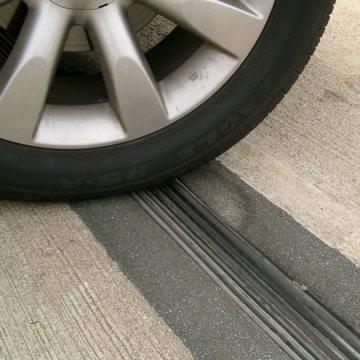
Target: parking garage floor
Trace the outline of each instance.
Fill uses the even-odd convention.
[[[284,359],[289,358],[269,336],[242,311],[135,201],[131,195],[67,204],[41,204],[0,201],[0,358],[9,359],[116,359],[120,358],[131,359]],[[356,0],[338,0],[332,19],[316,53],[292,90],[268,118],[246,138],[220,158],[185,176],[182,180],[221,217],[265,254],[270,260],[350,327],[360,333],[360,156],[360,22],[360,3]]]

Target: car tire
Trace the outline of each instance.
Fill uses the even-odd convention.
[[[28,200],[57,200],[82,199],[126,192],[159,184],[180,175],[209,161],[228,149],[257,126],[280,101],[296,80],[314,51],[325,28],[334,4],[334,0],[276,0],[261,35],[245,60],[232,76],[207,100],[178,121],[157,131],[127,142],[91,148],[71,149],[51,148],[27,145],[4,139],[0,140],[0,195],[4,198]],[[185,30],[179,29],[172,36],[182,37],[184,42],[189,36]],[[161,62],[155,49],[149,56],[149,62]]]

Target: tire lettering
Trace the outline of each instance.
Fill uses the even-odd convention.
[[[84,182],[84,178],[60,178],[59,180],[61,188],[65,190],[72,190],[77,188],[80,184]]]

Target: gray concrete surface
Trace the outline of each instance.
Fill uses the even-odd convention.
[[[123,274],[75,213],[67,205],[27,204],[0,201],[0,359],[188,359],[192,358],[190,352],[144,299],[136,288]]]
[[[337,0],[333,16],[316,52],[301,77],[286,97],[269,117],[246,138],[220,158],[221,162],[246,182],[292,216],[328,245],[338,249],[356,264],[360,265],[360,58],[360,2],[356,0]]]

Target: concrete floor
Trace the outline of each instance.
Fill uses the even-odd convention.
[[[192,359],[190,352],[147,302],[135,287],[124,275],[76,214],[65,204],[26,204],[3,201],[0,206],[0,359],[180,359]]]
[[[49,358],[79,359],[84,358],[186,359],[193,357],[184,342],[163,319],[155,305],[150,305],[138,288],[124,274],[89,229],[68,205],[26,204],[3,201],[0,205],[0,358],[30,359]],[[339,250],[355,263],[360,265],[360,114],[360,3],[356,0],[338,0],[333,18],[319,48],[302,76],[286,98],[268,118],[249,136],[220,158],[221,162],[248,184],[286,212],[328,245]]]
[[[360,265],[360,58],[360,2],[356,0],[338,0],[331,21],[316,52],[299,80],[284,99],[266,120],[247,137],[219,159],[222,163],[251,186],[288,213],[328,245],[339,250],[356,264]]]

